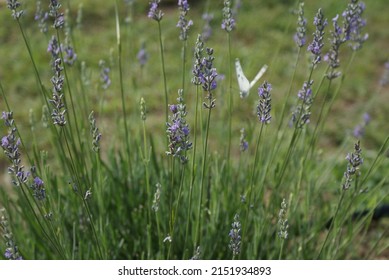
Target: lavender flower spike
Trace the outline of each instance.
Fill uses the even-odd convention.
[[[201,85],[202,81],[202,62],[204,46],[203,40],[201,35],[199,34],[196,41],[195,45],[194,58],[194,67],[192,73],[193,73],[193,77],[191,81],[194,85]]]
[[[16,186],[20,186],[20,183],[26,183],[30,174],[30,173],[24,171],[24,167],[21,162],[21,154],[19,150],[19,147],[21,143],[20,139],[16,137],[17,131],[15,126],[12,112],[3,112],[1,117],[4,121],[5,125],[9,128],[9,132],[7,136],[2,137],[1,142],[1,146],[3,149],[6,156],[10,161],[12,165],[8,169],[8,173],[12,175],[12,183]]]
[[[310,122],[311,108],[313,102],[312,91],[313,80],[311,80],[307,82],[304,82],[302,89],[298,92],[298,97],[301,101],[301,104],[299,104],[294,112],[293,112],[291,121],[296,124],[298,128],[301,128],[306,124]]]
[[[17,20],[24,14],[24,10],[19,10],[19,9],[21,5],[19,1],[15,0],[7,0],[7,8],[11,10],[13,18]]]
[[[158,22],[162,20],[164,14],[163,13],[160,9],[159,11],[159,6],[160,0],[154,0],[150,2],[150,9],[148,13],[148,17],[151,19],[156,20]]]
[[[189,10],[189,5],[187,0],[179,0],[178,3],[179,8],[180,12],[179,20],[177,24],[177,27],[180,28],[180,32],[179,39],[183,41],[186,41],[188,37],[188,31],[191,25],[192,26],[193,25],[193,21],[192,20],[188,20],[186,17]]]
[[[141,67],[142,67],[147,63],[149,56],[147,52],[145,47],[145,43],[142,43],[141,48],[138,53],[137,56],[138,61]]]
[[[305,17],[304,19],[304,2],[302,2],[299,4],[299,8],[298,13],[297,31],[295,35],[295,41],[297,45],[299,48],[303,47],[306,43],[306,27],[307,21]]]
[[[203,30],[202,31],[202,35],[201,35],[204,41],[207,41],[212,35],[212,28],[210,24],[213,18],[213,14],[204,13],[202,16],[202,18],[204,22]]]
[[[211,48],[206,48],[207,57],[204,57],[201,63],[202,65],[200,76],[200,78],[202,85],[203,90],[207,92],[206,99],[208,100],[208,104],[204,102],[203,104],[206,109],[213,109],[215,106],[215,99],[213,99],[213,94],[212,92],[216,89],[217,85],[217,83],[216,79],[218,75],[216,71],[216,68],[213,67],[213,62],[214,58],[213,53],[213,49]]]
[[[359,0],[350,0],[348,6],[342,15],[343,19],[344,27],[343,26],[344,32],[345,40],[350,41],[350,47],[355,51],[361,48],[363,44],[368,38],[368,33],[362,34],[362,29],[366,24],[366,20],[361,17],[365,9],[365,5],[363,2],[359,2]]]
[[[316,30],[313,34],[314,38],[311,44],[307,48],[313,55],[312,65],[314,66],[318,64],[321,60],[321,51],[324,45],[323,41],[324,33],[325,35],[324,30],[327,24],[328,24],[321,9],[319,9],[314,19],[314,25],[316,26]]]
[[[223,20],[221,26],[221,28],[227,32],[231,32],[235,27],[235,20],[232,15],[231,5],[231,1],[229,0],[224,0],[223,16]]]
[[[48,101],[54,106],[51,114],[53,122],[56,125],[62,126],[66,125],[66,120],[65,116],[66,112],[65,105],[63,99],[63,95],[62,91],[63,91],[64,78],[62,74],[63,67],[61,66],[62,62],[61,58],[56,58],[54,61],[54,67],[53,65],[54,74],[51,80],[53,87],[52,93],[53,91],[52,99]]]
[[[235,256],[240,254],[241,244],[241,226],[239,216],[238,214],[235,214],[234,218],[234,222],[232,223],[232,227],[229,233],[230,238],[230,242],[229,247],[233,254]]]
[[[0,228],[3,234],[4,239],[6,248],[4,253],[4,257],[7,259],[12,260],[23,260],[22,256],[20,254],[17,246],[14,240],[13,235],[9,228],[8,221],[6,217],[6,211],[4,208],[0,209]]]
[[[287,204],[284,198],[281,204],[281,208],[278,217],[278,225],[279,229],[278,234],[279,238],[283,239],[287,239],[288,235],[288,226],[289,228],[287,217],[286,219],[287,213]]]
[[[38,21],[38,25],[42,33],[47,33],[48,31],[48,26],[47,21],[49,17],[49,16],[48,12],[43,11],[42,7],[41,6],[41,1],[38,0],[36,3],[36,12],[34,18],[35,21]]]
[[[92,150],[97,153],[98,153],[100,149],[100,141],[102,136],[96,124],[96,120],[93,111],[92,110],[89,116],[90,130],[92,137]]]
[[[257,115],[259,119],[259,121],[265,124],[266,124],[270,123],[271,117],[270,113],[271,109],[271,97],[270,92],[272,88],[270,84],[266,81],[258,88],[258,94],[260,99],[258,104],[257,107]]]
[[[185,164],[187,161],[186,151],[192,148],[192,144],[189,140],[189,127],[186,121],[186,114],[187,116],[186,108],[182,94],[182,89],[178,91],[179,98],[177,98],[178,104],[176,105],[170,105],[169,108],[172,114],[169,118],[170,122],[167,123],[167,130],[166,130],[169,141],[168,151],[166,153],[167,155],[171,155],[179,158],[182,164]]]
[[[327,60],[330,67],[328,72],[325,76],[330,80],[334,79],[340,76],[341,72],[336,70],[340,66],[339,53],[339,49],[341,45],[343,42],[342,35],[343,31],[342,30],[338,24],[338,20],[339,16],[337,14],[332,20],[334,29],[329,32],[331,32],[331,36],[330,40],[331,44],[331,47],[328,54],[325,55],[324,59],[326,62]]]
[[[49,9],[50,7],[49,15],[54,18],[54,22],[53,26],[56,30],[57,29],[63,28],[63,27],[65,23],[64,13],[60,12],[59,10],[61,7],[61,5],[58,0],[50,0],[50,2]]]
[[[246,135],[245,130],[243,127],[240,131],[241,132],[240,141],[240,151],[243,152],[247,150],[248,148],[248,143],[246,139]]]
[[[106,63],[104,60],[100,60],[99,62],[100,70],[100,78],[102,85],[102,87],[105,91],[111,85],[111,81],[109,75],[110,69],[107,65],[106,67]]]
[[[348,162],[346,172],[344,172],[344,177],[342,185],[342,189],[345,190],[349,189],[351,187],[352,177],[356,177],[360,176],[359,166],[363,164],[363,159],[361,155],[362,151],[360,147],[360,142],[358,141],[354,146],[354,153],[348,154],[346,158]]]

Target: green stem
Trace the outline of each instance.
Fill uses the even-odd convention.
[[[202,168],[202,173],[200,187],[199,202],[197,212],[197,220],[196,231],[194,247],[195,248],[200,244],[201,226],[202,217],[201,213],[202,201],[204,189],[205,172],[206,166],[207,153],[208,143],[208,139],[210,123],[211,113],[212,109],[209,105],[208,111],[208,115],[206,127],[206,133],[204,143],[203,157]]]
[[[164,51],[162,39],[162,33],[160,21],[158,21],[159,40],[160,48],[161,63],[163,78],[164,87],[165,99],[165,123],[169,122],[168,121],[168,97],[167,82],[165,66]]]
[[[231,56],[231,39],[230,32],[227,32],[228,44],[228,61],[229,89],[229,117],[229,129],[228,140],[227,161],[227,167],[228,173],[230,170],[230,158],[231,150],[232,130],[232,109],[233,105],[232,86],[232,77]]]
[[[342,189],[342,193],[340,198],[334,215],[328,231],[324,242],[323,243],[319,253],[317,257],[317,259],[321,259],[320,258],[323,252],[323,250],[327,242],[333,228],[341,205],[345,195],[345,191],[343,190]]]
[[[257,164],[258,164],[259,152],[259,145],[262,134],[264,123],[261,123],[260,129],[258,133],[255,151],[253,166],[252,166],[250,179],[249,184],[249,195],[247,207],[246,214],[243,226],[243,227],[242,233],[243,239],[246,235],[248,222],[250,209],[251,209],[251,204],[253,189],[255,173]],[[244,244],[243,240],[242,238],[242,242],[241,246]],[[241,252],[243,251],[242,249]]]
[[[121,38],[120,25],[118,7],[118,0],[116,0],[115,10],[116,32],[117,41],[118,57],[119,78],[120,82],[121,102],[123,114],[123,124],[125,135],[126,147],[129,167],[130,173],[132,180],[132,166],[130,148],[130,144],[128,128],[128,123],[127,112],[125,104],[126,104],[124,94],[124,83],[123,79],[122,60],[122,49]]]
[[[195,179],[196,167],[195,168],[196,162],[197,138],[198,116],[198,115],[199,93],[199,86],[196,86],[196,97],[195,114],[194,133],[193,151],[191,169],[192,167],[190,186],[188,198],[188,207],[186,225],[184,247],[186,251],[186,246],[189,232],[190,220],[191,222],[190,216],[192,208],[192,202],[193,188]],[[186,259],[185,253],[184,251],[183,259]]]

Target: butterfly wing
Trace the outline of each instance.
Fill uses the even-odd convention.
[[[264,65],[257,74],[254,79],[250,82],[249,86],[250,90],[258,81],[265,73],[268,67],[267,65]]]
[[[235,63],[236,69],[237,78],[240,92],[240,97],[243,98],[247,97],[249,93],[250,85],[250,83],[244,74],[240,63],[239,59],[236,59]]]

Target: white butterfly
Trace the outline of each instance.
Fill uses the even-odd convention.
[[[266,71],[268,67],[267,65],[264,65],[257,74],[254,79],[250,82],[249,81],[244,74],[239,60],[238,57],[235,62],[237,76],[240,92],[240,97],[242,98],[246,98],[249,94],[250,89],[254,86],[257,81],[263,76]]]

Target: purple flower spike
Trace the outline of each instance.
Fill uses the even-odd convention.
[[[150,2],[150,9],[148,13],[148,17],[151,19],[158,21],[158,22],[162,20],[164,14],[163,13],[160,9],[159,11],[159,6],[160,0],[152,0],[154,1]]]
[[[271,84],[269,84],[266,80],[258,89],[259,101],[257,107],[257,114],[259,121],[265,124],[266,124],[270,123],[271,119],[271,113],[270,115],[271,107],[271,96],[270,92],[272,89]]]
[[[327,24],[328,24],[326,19],[325,19],[321,9],[319,9],[314,19],[314,25],[316,26],[316,30],[313,34],[314,38],[312,42],[308,47],[307,49],[313,54],[313,58],[312,63],[314,67],[317,64],[321,61],[321,52],[322,48],[324,45],[323,40],[324,34],[324,30]]]
[[[173,115],[169,117],[170,122],[166,124],[168,129],[166,130],[169,141],[168,151],[165,153],[168,155],[179,158],[181,163],[185,164],[187,161],[186,151],[192,148],[192,144],[189,140],[189,134],[190,130],[186,122],[186,117],[187,113],[182,94],[182,90],[179,90],[178,93],[179,97],[177,98],[178,104],[176,105],[170,105],[169,108]]]
[[[229,0],[224,0],[223,16],[223,20],[221,26],[221,28],[227,32],[231,32],[235,27],[235,20],[233,17],[231,7],[231,1]]]

